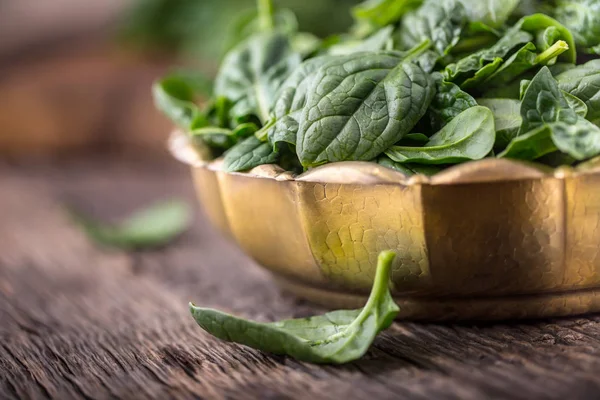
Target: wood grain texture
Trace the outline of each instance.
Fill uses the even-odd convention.
[[[52,167],[0,166],[0,399],[79,399],[183,399],[296,398],[329,399],[399,398],[416,399],[591,399],[600,397],[600,316],[525,323],[440,325],[432,324],[396,323],[379,338],[363,360],[344,366],[313,366],[216,340],[203,333],[188,314],[187,301],[192,301],[261,320],[303,316],[322,311],[277,290],[263,272],[231,244],[215,234],[200,212],[193,228],[171,246],[161,250],[129,254],[100,248],[90,243],[67,219],[63,204],[74,204],[103,218],[116,218],[145,203],[175,195],[194,201],[188,172],[177,167],[151,167],[100,160]]]

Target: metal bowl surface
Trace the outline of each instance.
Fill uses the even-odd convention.
[[[501,159],[487,159],[450,168],[430,178],[419,175],[407,178],[400,173],[373,163],[347,162],[329,164],[296,176],[273,165],[258,167],[247,173],[227,173],[220,170],[218,162],[204,162],[182,134],[175,133],[169,144],[175,157],[190,165],[198,195],[211,222],[258,263],[271,272],[279,284],[299,296],[330,307],[361,307],[374,279],[377,255],[380,251],[390,249],[398,253],[391,278],[395,297],[401,308],[400,318],[420,320],[476,320],[530,318],[573,315],[600,311],[600,161],[594,160],[575,168],[548,169],[537,165]]]

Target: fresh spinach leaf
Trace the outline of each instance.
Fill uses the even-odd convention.
[[[557,20],[566,26],[573,34],[576,44],[589,52],[596,46],[600,45],[600,1],[596,0],[558,0],[554,14]]]
[[[463,28],[467,21],[464,8],[460,2],[453,0],[437,1],[439,0],[426,0],[424,4],[418,9],[409,13],[403,18],[398,37],[401,48],[408,49],[418,45],[424,41],[429,40],[440,57],[447,55],[453,46],[457,44],[460,38]]]
[[[526,160],[535,160],[545,155],[555,152],[557,148],[552,139],[552,128],[548,125],[544,124],[535,128],[529,132],[520,135],[511,141],[505,150],[496,157],[501,158],[506,158]]]
[[[482,106],[489,108],[492,112],[494,116],[496,134],[496,138],[494,146],[496,150],[504,150],[508,145],[517,135],[522,122],[522,118],[520,112],[521,102],[513,99],[491,99],[483,98],[476,101]]]
[[[471,107],[477,106],[477,101],[469,94],[453,83],[445,81],[443,75],[435,72],[432,76],[436,84],[436,93],[428,110],[426,116],[430,120],[433,131],[437,131],[443,127],[449,122],[461,113]]]
[[[279,155],[268,142],[262,142],[253,135],[236,144],[225,153],[223,169],[228,172],[232,172],[245,171],[264,164],[272,164],[278,162]]]
[[[573,95],[567,92],[563,91],[562,92],[569,105],[578,116],[585,118],[588,112],[588,108],[585,102]]]
[[[244,123],[239,125],[234,130],[230,129],[211,126],[204,127],[190,131],[190,135],[193,140],[199,139],[212,148],[227,150],[237,144],[239,140],[246,138],[254,134],[259,128],[253,123]]]
[[[518,48],[533,40],[533,36],[530,33],[519,30],[511,30],[494,45],[467,56],[453,64],[448,65],[444,71],[444,74],[447,81],[454,82],[462,87],[464,82],[477,76],[481,82],[496,71],[500,66],[504,59],[508,58]]]
[[[231,113],[232,117],[237,121],[250,115],[256,115],[263,124],[268,120],[270,110],[274,103],[276,93],[283,82],[301,62],[300,55],[292,51],[289,38],[284,34],[267,32],[255,34],[234,48],[224,59],[215,82],[215,95],[226,97],[234,103]]]
[[[570,106],[551,73],[547,67],[543,67],[533,79],[526,87],[521,105],[521,116],[523,121],[518,134],[521,135],[531,131],[541,125],[559,121],[569,124],[573,124],[577,122],[578,117],[576,113]]]
[[[420,6],[423,0],[366,0],[353,8],[352,12],[356,20],[377,27],[382,27],[396,22],[407,12]]]
[[[539,51],[546,51],[553,44],[559,40],[565,41],[569,49],[560,55],[561,60],[568,63],[575,63],[577,58],[576,45],[573,36],[569,30],[559,22],[547,15],[538,13],[524,17],[511,29],[518,29],[536,35],[538,39],[536,44]]]
[[[287,355],[299,360],[315,363],[343,364],[361,358],[367,351],[377,334],[391,325],[399,310],[392,297],[388,285],[390,273],[395,253],[387,250],[379,255],[377,269],[371,294],[364,308],[357,310],[343,310],[331,312],[321,316],[268,323],[263,323],[242,319],[213,309],[203,308],[190,304],[190,312],[201,328],[220,339],[241,344],[266,352],[282,355]]]
[[[417,145],[423,145],[429,142],[430,138],[427,136],[423,134],[419,133],[412,133],[404,136],[397,144],[400,145],[408,146]]]
[[[395,162],[404,163],[437,164],[453,164],[471,160],[481,159],[488,155],[493,147],[495,138],[494,117],[492,113],[487,107],[475,106],[464,111],[451,121],[440,131],[431,137],[429,142],[423,147],[416,147],[394,146],[384,153]]]
[[[155,82],[152,88],[153,95],[156,108],[162,112],[179,127],[184,130],[188,130],[192,124],[200,119],[204,122],[204,117],[195,101],[195,93],[193,87],[190,82],[179,76],[172,75]]]
[[[277,98],[270,119],[261,130],[255,134],[262,141],[268,139],[275,149],[283,142],[295,145],[297,132],[298,131],[300,114],[306,105],[307,99],[312,81],[314,77],[314,73],[319,68],[336,59],[334,56],[327,55],[313,58],[302,63],[286,80],[278,91]]]
[[[432,176],[436,174],[442,170],[441,166],[431,165],[425,165],[405,163],[399,163],[394,161],[386,155],[382,155],[375,161],[379,164],[386,167],[397,171],[403,174],[408,177],[418,174],[428,176]]]
[[[172,241],[186,230],[191,222],[191,210],[186,203],[176,200],[172,200],[158,203],[135,213],[118,224],[107,224],[96,220],[77,211],[71,210],[71,214],[74,220],[85,232],[91,239],[100,244],[127,250],[151,248],[165,245]]]
[[[335,55],[346,55],[359,52],[376,51],[387,49],[388,45],[393,42],[392,35],[394,28],[393,26],[388,26],[379,30],[364,40],[359,40],[355,39],[339,43],[329,47],[328,54]]]
[[[311,83],[306,103],[300,114],[297,141],[297,154],[304,167],[312,167],[329,162],[353,160],[368,161],[376,157],[410,131],[424,114],[432,100],[435,90],[432,78],[417,65],[411,62],[425,48],[421,48],[403,59],[397,56],[384,53],[359,53],[338,58],[318,69]]]
[[[462,4],[467,12],[470,21],[475,22],[480,22],[491,27],[500,27],[504,24],[515,9],[519,5],[519,0],[459,0]]]
[[[589,121],[580,117],[575,124],[569,124],[561,122],[552,124],[552,139],[558,149],[574,158],[578,160],[585,160],[600,154],[600,128]]]
[[[577,97],[586,103],[588,110],[587,119],[592,120],[600,118],[600,60],[593,60],[564,72],[556,76],[560,88],[568,93]]]

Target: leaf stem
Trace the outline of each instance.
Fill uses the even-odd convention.
[[[389,282],[390,272],[393,261],[396,256],[395,252],[389,250],[383,251],[379,254],[375,278],[374,279],[374,283],[368,300],[363,310],[367,310],[369,306],[377,302],[379,298],[387,292]]]
[[[537,56],[536,60],[536,64],[548,64],[552,60],[569,49],[569,45],[565,41],[559,40],[553,45],[549,48]]]
[[[258,8],[259,23],[261,31],[267,32],[272,31],[274,27],[273,18],[273,4],[272,0],[258,0],[257,4]]]

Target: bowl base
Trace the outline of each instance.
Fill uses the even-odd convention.
[[[554,317],[573,316],[589,313],[600,312],[600,289],[593,288],[568,292],[498,297],[444,298],[406,297],[398,296],[394,297],[400,308],[399,319],[421,321],[460,321],[468,320],[472,321],[522,319],[533,319]],[[337,309],[349,309],[360,308],[366,303],[367,297],[359,295],[326,290],[302,284],[278,276],[274,279],[281,288],[299,297],[328,308]]]

